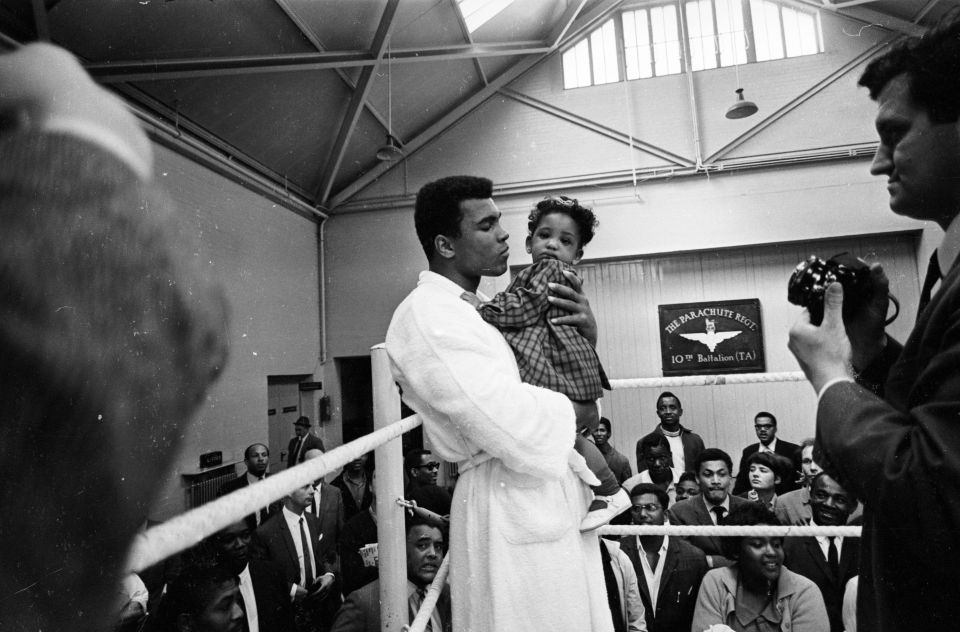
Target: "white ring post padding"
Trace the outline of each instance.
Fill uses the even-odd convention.
[[[379,444],[375,452],[376,463],[375,504],[378,550],[378,565],[381,632],[400,632],[409,621],[409,610],[407,594],[407,568],[405,510],[396,504],[395,498],[402,496],[404,487],[402,446],[400,438]],[[401,406],[399,393],[391,373],[389,359],[384,345],[380,344],[371,348],[371,366],[373,405],[373,424],[375,429],[388,428],[400,414]]]
[[[805,375],[801,372],[773,372],[769,373],[759,373],[687,376],[647,378],[619,379],[609,379],[612,390],[628,388],[639,388],[693,386],[702,386],[734,384],[764,383],[798,381],[806,381]]]
[[[128,570],[139,572],[177,553],[187,549],[209,536],[263,507],[286,496],[290,491],[314,481],[381,445],[420,425],[422,421],[416,414],[329,451],[317,458],[306,461],[267,478],[255,485],[250,485],[179,515],[138,535],[132,544],[127,563]]]
[[[423,632],[436,606],[440,594],[444,586],[448,572],[449,566],[449,551],[444,558],[438,571],[426,594],[422,603],[413,621],[408,625],[403,628],[409,632]]]
[[[736,536],[759,537],[785,537],[826,536],[861,537],[861,526],[818,526],[722,525],[605,525],[597,531],[602,535],[658,535],[681,536]]]

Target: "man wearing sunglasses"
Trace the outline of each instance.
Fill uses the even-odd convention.
[[[418,505],[442,516],[450,514],[451,495],[447,490],[437,485],[440,464],[429,450],[415,449],[406,453],[404,462],[409,481],[405,490],[405,499],[416,501]]]

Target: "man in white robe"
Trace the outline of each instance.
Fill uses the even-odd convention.
[[[421,273],[418,287],[398,306],[387,333],[386,347],[395,377],[409,406],[420,414],[434,450],[444,459],[458,463],[461,475],[454,494],[451,516],[451,591],[454,629],[460,632],[499,632],[539,630],[612,632],[612,628],[596,534],[578,531],[592,495],[584,480],[592,477],[581,456],[572,450],[577,416],[588,412],[559,393],[522,383],[512,351],[496,328],[485,323],[461,294],[476,292],[481,276],[503,274],[507,268],[507,233],[499,224],[500,214],[492,200],[490,180],[459,175],[425,185],[418,194],[416,216],[417,233],[428,257],[430,270]],[[595,322],[583,296],[572,291],[557,302],[572,309],[565,321],[580,327],[587,339],[595,339]]]

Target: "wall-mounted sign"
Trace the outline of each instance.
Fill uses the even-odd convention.
[[[757,372],[766,371],[760,312],[759,299],[736,300],[662,305],[658,305],[663,374],[667,376]]]

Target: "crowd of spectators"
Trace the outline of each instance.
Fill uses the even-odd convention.
[[[373,461],[366,455],[348,463],[332,484],[320,479],[232,525],[183,555],[165,581],[164,594],[146,628],[160,630],[343,632],[379,630],[377,523]],[[616,632],[726,630],[811,630],[840,632],[856,624],[841,617],[844,598],[855,586],[859,564],[858,547],[840,537],[749,537],[630,535],[602,537],[601,555],[610,609]],[[796,445],[776,438],[776,417],[765,411],[754,416],[758,443],[745,448],[737,471],[728,453],[715,447],[701,448],[702,438],[678,423],[683,411],[678,397],[666,391],[658,399],[661,428],[637,440],[637,474],[632,474],[631,463],[609,443],[614,423],[603,417],[596,431],[596,443],[630,497],[632,508],[620,517],[619,524],[654,525],[844,525],[857,519],[859,504],[837,481],[822,472],[814,460],[812,439]],[[405,498],[432,513],[411,515],[406,526],[410,616],[411,622],[442,560],[447,535],[443,516],[449,515],[453,490],[439,484],[441,464],[429,450],[413,449],[404,458]],[[226,494],[268,477],[269,449],[255,443],[244,451],[246,471],[222,487]],[[450,630],[450,597],[445,590],[430,623],[430,632]],[[136,629],[144,620],[145,606],[127,605],[125,629]],[[322,449],[312,447],[299,453],[296,463],[322,456]],[[674,445],[685,452],[686,472],[675,467]],[[291,450],[309,442],[309,432],[294,437]],[[297,427],[310,429],[309,419],[299,418]]]

